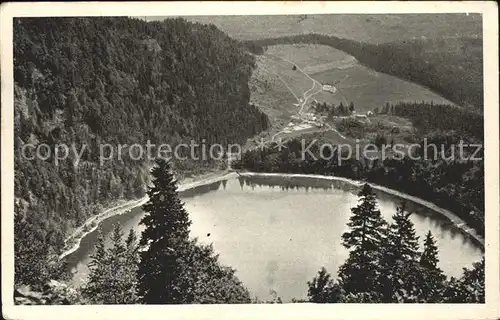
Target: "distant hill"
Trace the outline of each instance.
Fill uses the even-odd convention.
[[[482,37],[482,23],[480,14],[451,13],[453,14],[328,14],[302,15],[273,15],[245,16],[186,16],[186,20],[208,24],[213,24],[235,39],[252,40],[275,37],[314,33],[327,35],[375,44],[380,43],[410,40],[414,39],[457,38]],[[161,19],[166,17],[148,17],[148,19]]]
[[[448,13],[444,14],[326,14],[304,15],[214,16],[190,16],[185,18],[191,21],[214,24],[236,39],[245,40],[258,40],[314,34],[359,42],[362,50],[352,50],[352,45],[335,47],[356,57],[359,61],[376,70],[406,79],[425,86],[448,99],[460,105],[473,106],[478,110],[482,110],[483,104],[482,59],[482,19],[480,14],[466,13]],[[151,17],[147,19],[161,19],[165,17]]]

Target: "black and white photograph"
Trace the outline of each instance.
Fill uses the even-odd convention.
[[[101,3],[86,4],[94,13],[12,14],[1,26],[9,25],[11,53],[2,50],[2,190],[2,221],[9,220],[10,254],[2,250],[2,274],[10,273],[10,286],[1,290],[14,307],[40,305],[228,305],[282,305],[316,308],[346,304],[446,304],[491,307],[499,296],[498,277],[498,85],[498,52],[498,20],[485,24],[485,11],[497,11],[496,3],[479,2],[450,10],[387,12],[392,4],[382,3],[369,12],[335,12],[325,4],[315,3],[314,10],[286,9],[288,5],[277,1],[271,13],[260,2],[261,14],[248,14],[243,10],[216,11],[216,3],[201,3],[208,13],[161,10],[148,2],[149,11],[99,11]],[[497,307],[480,315],[499,316]],[[3,100],[8,90],[11,100]]]

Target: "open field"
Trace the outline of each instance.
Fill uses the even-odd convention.
[[[268,115],[273,125],[278,121],[288,119],[297,111],[291,108],[291,106],[298,101],[289,90],[284,82],[279,77],[279,76],[267,68],[269,63],[269,61],[263,57],[257,57],[257,66],[252,75],[249,85],[251,92],[251,103],[256,105]]]
[[[458,13],[456,14],[366,14],[352,14],[334,15],[328,14],[303,15],[255,16],[187,16],[186,19],[195,22],[206,23],[212,23],[236,39],[251,40],[301,34],[315,33],[324,34],[366,42],[375,43],[409,40],[416,38],[438,38],[475,37],[482,34],[481,19],[480,14],[472,14]],[[149,20],[167,18],[165,17],[148,17]]]
[[[386,102],[393,103],[400,101],[432,101],[435,103],[441,103],[454,104],[426,88],[410,82],[402,80],[396,77],[376,72],[360,65],[357,65],[351,68],[340,70],[331,70],[312,75],[314,78],[323,83],[331,83],[342,79],[346,79],[336,86],[340,92],[348,102],[353,101],[357,111],[365,112],[376,108],[380,108],[384,106]]]
[[[302,69],[307,73],[312,73],[310,70],[316,66],[326,65],[332,68],[341,68],[350,66],[354,58],[344,52],[325,45],[303,44],[291,44],[289,45],[279,45],[269,46],[267,49],[266,54],[274,55],[294,61],[296,65]]]
[[[304,97],[304,93],[311,89],[313,85],[313,81],[310,79],[303,73],[298,70],[293,70],[294,64],[280,58],[280,56],[275,55],[266,53],[263,57],[264,63],[260,66],[266,68],[269,72],[273,73],[280,78],[283,82],[287,84],[289,90],[296,98],[297,102]]]

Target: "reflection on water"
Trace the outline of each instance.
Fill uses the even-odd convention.
[[[263,187],[279,188],[284,191],[292,190],[309,191],[309,189],[317,189],[325,191],[333,189],[337,189],[347,191],[353,193],[358,193],[358,187],[341,181],[333,180],[328,180],[305,177],[286,177],[252,176],[241,176],[237,177],[242,191],[244,186],[249,186],[254,190],[256,186]]]
[[[236,179],[223,180],[181,192],[181,196],[192,221],[191,235],[206,243],[213,243],[216,252],[220,253],[220,261],[237,269],[237,275],[254,295],[264,300],[273,298],[276,293],[286,302],[293,298],[305,298],[307,283],[323,265],[335,276],[338,268],[347,258],[348,253],[341,244],[341,234],[345,232],[351,208],[357,204],[357,186],[338,181],[298,177],[248,177],[240,176]],[[406,208],[413,213],[411,217],[422,246],[424,235],[429,229],[435,235],[440,251],[440,267],[450,276],[460,276],[463,267],[470,267],[471,263],[480,259],[483,251],[440,214],[412,202],[407,202]],[[86,267],[98,234],[94,232],[83,239],[79,250],[68,257],[68,264],[76,273],[73,281],[75,285],[81,284],[88,271]],[[105,235],[110,235],[113,225],[118,222],[127,230],[131,228],[141,232],[143,227],[138,225],[143,215],[140,207],[122,215],[113,217],[103,222],[101,227]],[[379,208],[386,219],[390,220],[400,202],[398,197],[377,191]]]

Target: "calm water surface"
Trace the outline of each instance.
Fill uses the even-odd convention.
[[[346,225],[350,215],[350,208],[357,204],[357,188],[342,182],[320,180],[308,178],[256,177],[239,177],[195,188],[181,193],[192,222],[191,235],[206,243],[213,243],[215,251],[220,254],[220,261],[237,269],[237,275],[252,293],[262,300],[271,299],[273,290],[285,301],[295,298],[306,298],[307,281],[311,280],[323,265],[335,277],[338,268],[347,257],[348,253],[341,244],[341,234],[347,230]],[[417,204],[407,202],[407,209],[415,213],[411,216],[422,246],[425,234],[430,229],[437,240],[440,253],[440,266],[448,276],[460,276],[463,267],[470,267],[473,262],[480,260],[483,251],[475,243],[459,231],[438,213]],[[80,249],[68,256],[69,267],[74,271],[73,285],[80,285],[88,274],[87,264],[97,238],[97,231],[83,238]],[[126,231],[132,228],[140,232],[143,227],[138,225],[143,215],[139,207],[127,213],[106,220],[100,225],[109,245],[109,236],[114,224],[119,222]],[[401,200],[396,197],[377,191],[379,209],[389,222]]]

